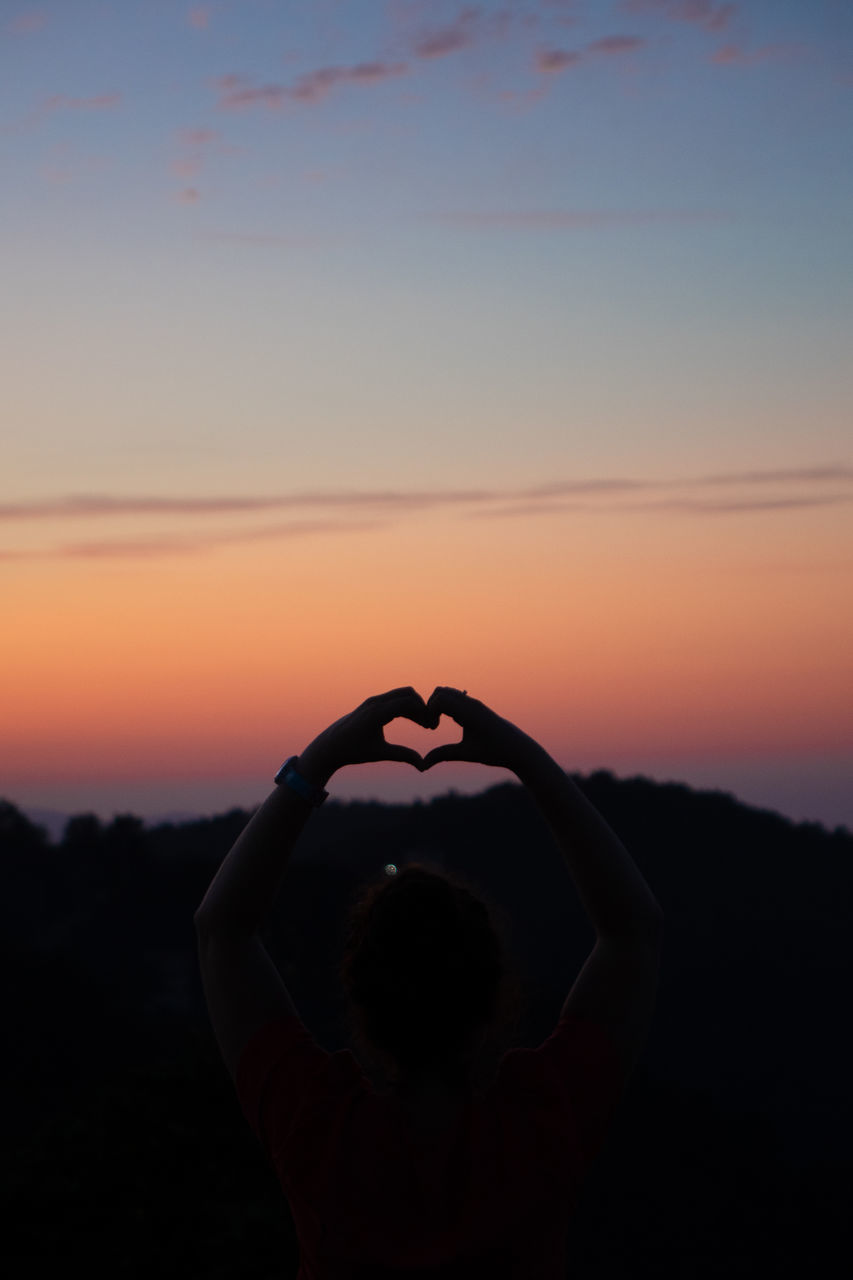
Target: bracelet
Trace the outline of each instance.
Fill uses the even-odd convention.
[[[294,763],[298,758],[296,754],[286,760],[276,774],[274,780],[276,786],[285,783],[311,805],[318,808],[328,798],[328,791],[307,781],[295,770]]]

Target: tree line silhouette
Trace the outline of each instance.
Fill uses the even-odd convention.
[[[628,847],[664,910],[666,929],[661,983],[652,1033],[607,1145],[583,1194],[570,1236],[571,1273],[580,1280],[596,1278],[842,1274],[850,1252],[843,1245],[851,1193],[850,1057],[847,1040],[853,836],[746,806],[727,795],[600,772],[575,779]],[[129,813],[105,823],[89,813],[72,817],[56,843],[9,801],[0,801],[0,848],[6,891],[0,899],[6,1037],[3,1055],[5,1254],[17,1274],[81,1264],[89,1275],[122,1275],[295,1276],[298,1251],[286,1202],[238,1107],[208,1024],[197,967],[192,917],[214,872],[250,815],[238,808],[213,818],[148,826]],[[265,941],[309,1030],[329,1052],[348,1047],[336,974],[348,904],[360,885],[423,855],[469,876],[509,913],[525,1008],[512,1047],[537,1044],[548,1035],[593,938],[552,835],[522,786],[509,782],[475,796],[448,795],[407,805],[330,801],[311,818],[289,863]]]

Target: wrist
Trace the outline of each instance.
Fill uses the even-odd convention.
[[[308,782],[315,786],[324,787],[336,770],[337,766],[333,764],[326,754],[312,742],[295,760],[294,765],[297,772]]]

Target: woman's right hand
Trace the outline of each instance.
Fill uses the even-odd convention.
[[[447,715],[463,728],[463,736],[460,742],[436,747],[427,753],[421,766],[423,771],[438,763],[450,761],[464,761],[505,768],[519,773],[539,748],[535,741],[509,721],[499,716],[479,700],[469,697],[466,692],[449,687],[436,687],[427,703],[428,711]]]

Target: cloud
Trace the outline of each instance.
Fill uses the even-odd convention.
[[[694,483],[704,485],[750,485],[776,483],[853,483],[853,468],[841,465],[819,467],[754,471],[715,474],[698,478]]]
[[[82,495],[0,504],[0,524],[58,527],[81,521],[113,525],[120,520],[134,519],[134,532],[124,537],[111,533],[39,546],[0,548],[0,561],[66,558],[70,559],[139,558],[207,553],[224,546],[319,535],[345,535],[391,528],[413,513],[430,510],[458,515],[465,519],[517,519],[541,516],[670,514],[690,518],[780,514],[853,504],[853,466],[837,464],[807,467],[754,469],[681,478],[635,478],[622,476],[570,479],[517,488],[345,491],[321,491],[273,495],[164,496],[160,495]],[[289,519],[243,525],[239,519],[277,512],[291,512]],[[174,526],[170,531],[159,528],[165,519]],[[139,527],[145,521],[150,532]]]
[[[289,94],[284,85],[269,85],[257,87],[247,86],[244,79],[236,76],[229,76],[222,79],[229,83],[229,87],[223,89],[217,106],[226,109],[241,109],[245,107],[264,106],[273,109],[283,106]]]
[[[556,482],[519,492],[511,501],[488,505],[466,513],[471,518],[508,518],[575,513],[670,512],[691,515],[722,515],[750,513],[768,513],[853,504],[853,467],[837,465],[811,468],[774,469],[704,475],[678,480],[635,480],[623,478]],[[709,489],[756,488],[759,492],[742,496],[706,497],[702,491]],[[759,491],[771,485],[788,491],[766,496]],[[808,492],[809,488],[822,485],[833,486],[830,492]],[[672,491],[683,496],[665,496]]]
[[[189,11],[187,17],[188,25],[194,29],[199,30],[204,30],[208,28],[211,17],[211,9],[206,6],[196,6]]]
[[[582,501],[518,503],[467,512],[468,518],[497,519],[578,513],[595,514],[671,512],[675,514],[716,516],[767,513],[820,508],[853,504],[853,493],[836,493],[825,495],[770,498],[734,499],[715,501],[698,498],[670,499],[661,498],[638,502],[606,502]]]
[[[831,494],[812,497],[798,497],[766,499],[761,498],[713,502],[697,500],[674,503],[663,503],[654,504],[660,509],[670,509],[702,514],[735,514],[794,510],[848,504],[853,500],[853,494]]]
[[[250,542],[296,538],[329,533],[348,533],[372,530],[380,526],[380,521],[361,521],[310,520],[285,522],[243,530],[225,531],[186,537],[176,536],[148,539],[82,542],[66,544],[56,549],[53,554],[74,558],[98,558],[122,556],[144,557],[205,552],[224,546]]]
[[[208,144],[221,141],[221,134],[217,131],[206,128],[182,129],[179,136],[183,145],[191,147],[202,147]]]
[[[472,6],[466,5],[458,10],[452,19],[447,20],[440,11],[442,7],[433,0],[416,0],[408,4],[390,0],[387,9],[394,30],[393,43],[413,58],[427,60],[438,59],[493,39],[502,41],[537,27],[540,22],[540,14],[528,10],[525,5]]]
[[[616,55],[628,52],[632,52],[643,46],[647,42],[640,36],[612,35],[599,39],[586,46],[586,52],[596,54]]]
[[[428,219],[474,230],[578,230],[674,223],[687,224],[721,220],[729,215],[718,211],[708,210],[563,210],[476,211],[451,211],[420,215]]]
[[[179,203],[186,204],[193,204],[200,201],[201,195],[197,188],[193,187],[186,187],[177,196]]]
[[[172,161],[170,167],[173,174],[185,180],[195,178],[202,172],[211,150],[215,146],[217,152],[221,153],[229,150],[223,144],[221,134],[217,131],[205,128],[182,129],[178,134],[180,149],[179,153]]]
[[[90,111],[109,110],[113,109],[121,104],[123,95],[119,92],[105,93],[88,98],[78,98],[65,95],[54,95],[44,101],[43,108],[47,111],[67,110],[76,111]]]
[[[312,104],[322,101],[333,88],[346,84],[359,85],[371,85],[406,74],[409,69],[407,63],[388,63],[375,61],[348,66],[329,66],[307,73],[289,85],[275,84],[253,87],[241,77],[231,75],[221,78],[218,83],[221,95],[218,104],[220,108],[232,110],[263,105],[269,109],[280,109],[289,102]]]
[[[291,94],[295,100],[313,102],[325,97],[331,88],[342,83],[366,85],[378,83],[386,79],[400,76],[408,72],[407,63],[386,63],[373,61],[349,67],[331,67],[320,69],[299,79],[292,88]]]
[[[796,54],[799,50],[796,46],[780,44],[765,45],[753,51],[746,51],[736,44],[730,43],[719,47],[710,58],[710,62],[716,65],[730,65],[749,66],[770,60],[789,57]]]
[[[466,512],[467,518],[484,519],[510,519],[544,515],[565,514],[572,512],[601,510],[602,508],[583,502],[513,502],[506,505]]]
[[[570,67],[578,65],[582,60],[582,54],[577,50],[547,49],[538,51],[536,58],[536,67],[540,72],[549,73],[561,72]]]
[[[202,168],[202,162],[201,158],[195,155],[186,155],[178,157],[171,162],[171,172],[182,179],[189,179],[198,176]]]
[[[528,498],[537,500],[554,498],[568,494],[588,496],[594,495],[632,492],[658,486],[651,482],[621,478],[608,478],[594,480],[553,482],[548,484],[527,489],[524,494]]]
[[[24,559],[85,559],[144,558],[205,553],[224,546],[270,540],[289,539],[310,536],[371,531],[383,526],[384,520],[340,520],[317,519],[279,523],[239,530],[230,530],[188,535],[170,534],[148,538],[102,539],[64,543],[51,547],[26,549],[20,551],[0,549],[0,561],[18,561]]]
[[[586,46],[583,50],[568,50],[556,48],[549,48],[538,50],[535,59],[536,70],[548,74],[560,73],[571,67],[579,66],[589,56],[606,55],[618,55],[634,52],[646,44],[646,40],[642,37],[617,34],[600,38]]]
[[[80,495],[42,501],[0,504],[0,521],[141,516],[210,516],[235,515],[299,507],[315,507],[330,509],[373,507],[384,509],[467,503],[490,500],[495,496],[492,491],[470,490],[453,491],[439,490],[380,490],[376,491],[324,491],[282,495],[238,497],[229,496],[195,497]]]
[[[21,35],[32,34],[45,28],[48,21],[47,15],[41,11],[32,11],[22,13],[8,22],[6,29],[10,34]]]
[[[744,486],[759,486],[775,484],[815,485],[828,484],[853,487],[853,467],[838,465],[817,467],[755,470],[737,472],[715,473],[674,480],[639,480],[622,477],[577,481],[558,481],[526,490],[526,497],[547,498],[566,494],[587,495],[596,493],[631,492],[670,489]]]
[[[623,12],[634,14],[656,14],[673,20],[693,23],[711,32],[720,32],[730,24],[738,9],[738,5],[734,3],[720,3],[715,0],[624,0],[620,7]]]
[[[453,22],[441,28],[435,29],[415,40],[412,51],[415,56],[425,59],[438,58],[457,51],[474,43],[477,37],[477,29],[480,12],[479,8],[467,8],[462,10]]]

